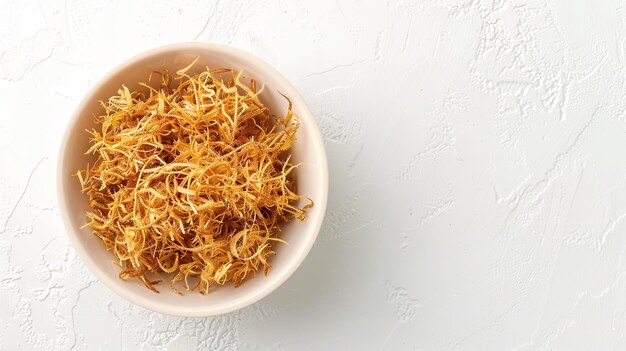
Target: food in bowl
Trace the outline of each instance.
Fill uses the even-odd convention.
[[[260,99],[256,81],[232,69],[205,70],[196,74],[188,74],[194,62],[171,77],[168,71],[156,72],[147,77],[149,82],[159,80],[157,88],[145,83],[146,93],[132,92],[123,85],[118,94],[101,103],[105,113],[95,118],[98,127],[88,131],[92,137],[89,153],[97,156],[96,162],[77,172],[82,189],[89,197],[88,226],[109,251],[113,252],[121,269],[119,277],[126,280],[136,278],[153,291],[158,292],[156,285],[169,274],[170,286],[178,295],[182,289],[207,294],[214,285],[232,284],[239,286],[261,269],[267,274],[271,266],[268,260],[274,253],[273,246],[284,242],[280,237],[281,225],[293,219],[305,220],[306,211],[314,205],[311,199],[298,194],[292,171],[299,165],[291,163],[290,151],[299,126],[298,118],[291,109],[291,102],[285,113],[273,114]]]

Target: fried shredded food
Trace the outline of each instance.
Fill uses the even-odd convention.
[[[284,117],[273,115],[260,100],[255,80],[244,83],[240,72],[228,69],[206,70],[192,76],[186,73],[196,61],[172,77],[167,71],[157,72],[161,82],[157,89],[143,83],[148,93],[131,92],[125,85],[107,101],[101,103],[105,113],[95,118],[99,129],[88,130],[92,138],[88,154],[95,154],[98,161],[77,173],[83,192],[89,194],[91,211],[86,225],[118,259],[121,279],[139,278],[151,291],[159,292],[155,287],[165,275],[170,277],[170,287],[179,295],[182,288],[207,294],[212,286],[231,282],[237,287],[263,267],[266,276],[271,266],[267,259],[275,253],[272,246],[278,242],[285,243],[279,236],[282,224],[294,218],[304,220],[306,210],[314,205],[311,200],[296,193],[293,171],[297,166],[291,162],[289,151],[295,140],[300,121],[291,109],[291,101]]]

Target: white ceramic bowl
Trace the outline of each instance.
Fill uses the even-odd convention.
[[[107,286],[119,295],[136,304],[161,313],[183,316],[210,316],[234,311],[254,303],[266,296],[287,280],[302,262],[312,247],[320,229],[326,207],[328,187],[328,173],[326,157],[322,139],[311,113],[302,97],[292,85],[275,69],[255,56],[241,50],[226,46],[207,43],[193,42],[170,45],[154,49],[129,59],[107,74],[91,88],[77,108],[68,126],[60,147],[57,181],[60,211],[71,243],[90,271]],[[93,157],[84,155],[89,145],[89,137],[85,130],[94,127],[93,116],[102,112],[98,100],[108,100],[123,83],[132,90],[140,90],[138,83],[146,81],[151,71],[167,69],[173,72],[191,63],[196,57],[200,57],[194,69],[199,71],[205,67],[225,67],[243,70],[244,74],[256,78],[259,83],[265,84],[265,89],[261,97],[271,111],[286,111],[286,100],[277,92],[281,92],[292,99],[294,112],[300,117],[301,125],[292,151],[294,163],[304,163],[297,169],[298,191],[312,198],[316,205],[307,212],[307,218],[305,222],[293,221],[285,226],[282,235],[289,245],[279,244],[274,248],[277,253],[271,260],[272,268],[267,277],[260,272],[236,289],[231,285],[217,286],[207,296],[196,292],[187,292],[183,297],[173,293],[166,282],[158,285],[160,293],[154,293],[135,280],[124,281],[118,278],[119,270],[112,262],[114,257],[92,233],[88,228],[80,229],[86,222],[86,213],[89,209],[87,195],[81,193],[78,179],[72,175],[78,170],[85,168],[88,162],[93,162]]]

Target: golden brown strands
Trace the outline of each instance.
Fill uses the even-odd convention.
[[[171,273],[170,287],[178,294],[181,283],[188,291],[196,289],[205,295],[212,285],[232,282],[237,287],[262,267],[266,275],[270,268],[268,257],[274,254],[273,244],[279,240],[280,224],[295,217],[302,221],[312,202],[302,207],[296,205],[302,197],[295,192],[295,182],[291,174],[297,165],[291,164],[289,152],[300,123],[289,107],[284,117],[273,116],[259,99],[254,79],[249,85],[243,83],[238,72],[225,69],[212,71],[208,69],[198,74],[189,75],[185,72],[191,65],[171,79],[167,71],[161,72],[161,86],[157,89],[144,85],[150,91],[145,94],[130,91],[125,87],[107,101],[102,103],[105,113],[95,119],[101,130],[91,130],[92,145],[88,152],[97,155],[97,162],[77,174],[83,190],[90,198],[89,227],[118,258],[122,279],[137,278],[154,291],[159,280],[151,280],[148,276],[159,276],[163,273]]]

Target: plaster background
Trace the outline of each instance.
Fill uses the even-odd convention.
[[[34,349],[249,350],[387,349],[444,350],[626,350],[626,100],[626,2],[573,0],[291,1],[181,1],[175,2],[70,0],[0,1],[0,350]],[[283,72],[305,96],[325,137],[331,179],[328,212],[319,240],[302,266],[282,287],[261,302],[239,312],[215,318],[189,319],[159,315],[127,303],[96,281],[77,258],[65,237],[58,211],[54,185],[58,144],[69,117],[85,90],[114,65],[135,54],[158,45],[187,40],[211,41],[234,45],[259,55]]]

